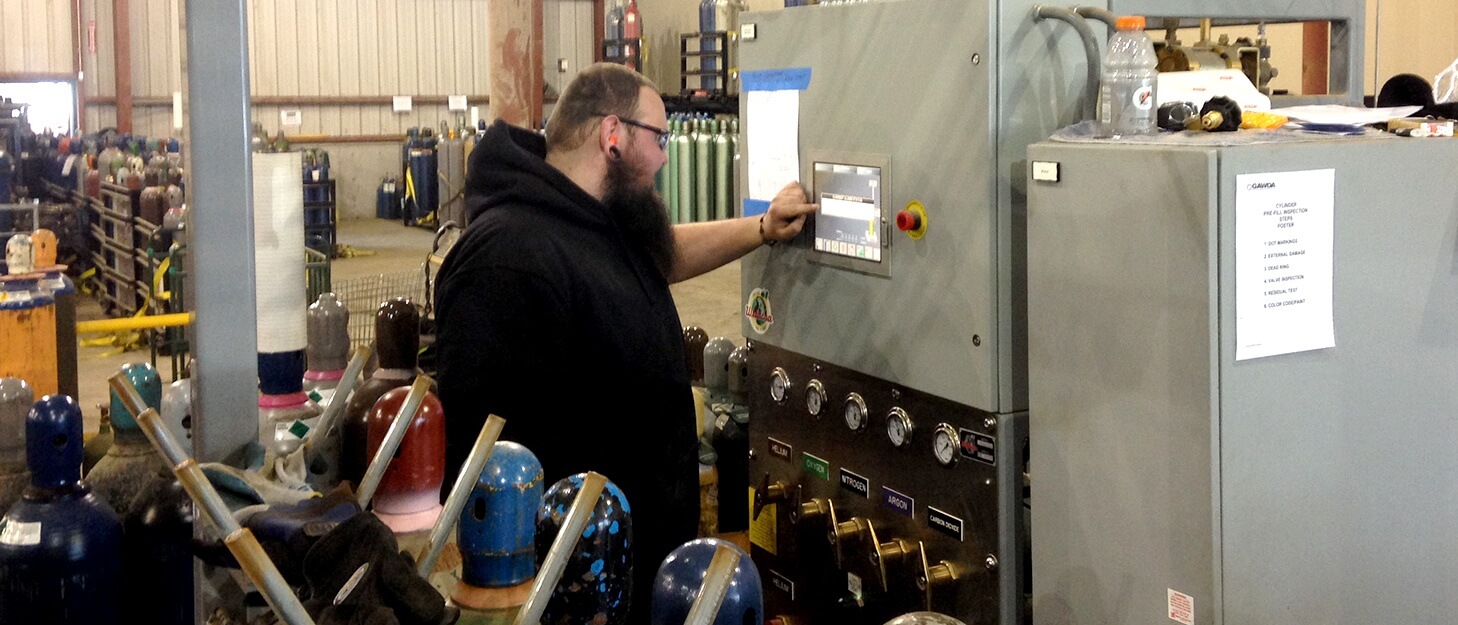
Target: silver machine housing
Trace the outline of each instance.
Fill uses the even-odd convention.
[[[1036,404],[1030,414],[1028,268],[1028,146],[1079,120],[1087,106],[1088,60],[1075,30],[1064,22],[1038,19],[1031,1],[900,0],[746,13],[741,18],[740,71],[809,68],[810,84],[798,94],[800,179],[814,197],[817,162],[879,168],[885,188],[880,203],[881,263],[832,258],[814,248],[814,224],[797,240],[753,252],[742,262],[743,332],[749,340],[750,480],[755,500],[750,549],[765,581],[766,617],[785,616],[793,623],[881,623],[907,611],[934,610],[970,623],[1087,622],[1145,622],[1068,618],[1087,609],[1051,610],[1066,594],[1062,586],[1099,573],[1077,571],[1046,579],[1033,565],[1040,547],[1030,519],[1029,492],[1040,502],[1042,479],[1029,481],[1029,459],[1040,454]],[[1219,24],[1332,20],[1331,95],[1280,100],[1281,104],[1355,101],[1361,89],[1363,5],[1359,0],[1279,1],[1115,1],[1097,8],[1196,25],[1202,17]],[[915,201],[926,207],[926,235],[916,241],[894,227],[895,213]],[[742,151],[753,160],[755,112],[744,91]],[[1096,536],[1070,535],[1043,539],[1065,550]],[[748,197],[747,162],[739,163],[739,198]],[[946,439],[954,443],[949,465],[935,446]],[[903,445],[892,443],[891,421],[899,437],[912,424]],[[1092,22],[1101,51],[1107,29]],[[1095,346],[1068,343],[1061,350],[1087,350]],[[818,397],[818,415],[806,407]],[[1102,467],[1115,475],[1128,467]]]

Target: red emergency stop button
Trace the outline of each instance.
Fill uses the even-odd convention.
[[[910,231],[919,228],[921,224],[921,220],[919,216],[909,210],[903,209],[896,214],[896,224],[899,230],[904,231]]]
[[[898,229],[906,233],[912,240],[919,240],[925,235],[927,227],[927,214],[924,206],[918,201],[913,200],[907,204],[905,208],[896,214],[896,225]]]

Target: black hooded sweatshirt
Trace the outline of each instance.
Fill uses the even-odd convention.
[[[672,549],[696,536],[699,511],[694,407],[685,360],[680,321],[666,279],[645,250],[631,247],[606,207],[545,161],[546,143],[542,136],[497,120],[470,155],[465,195],[471,224],[447,256],[437,276],[436,300],[439,389],[447,423],[447,475],[455,477],[488,414],[500,414],[507,422],[501,438],[524,444],[541,460],[548,488],[561,477],[594,469],[621,487],[632,510],[636,578],[631,622],[647,622],[651,581],[660,563]]]

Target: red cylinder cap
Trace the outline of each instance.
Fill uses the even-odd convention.
[[[910,231],[918,229],[921,224],[921,219],[919,215],[909,210],[903,209],[896,214],[896,224],[899,230],[904,231]]]
[[[1119,30],[1143,30],[1146,26],[1146,19],[1142,16],[1119,16],[1116,20],[1116,28]]]

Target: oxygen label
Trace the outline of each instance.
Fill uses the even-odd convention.
[[[1193,597],[1179,592],[1172,589],[1167,589],[1168,593],[1168,618],[1184,625],[1194,625],[1194,618]]]
[[[3,521],[3,528],[0,528],[0,543],[17,546],[26,546],[40,544],[42,524],[38,522],[18,522],[7,519]]]

